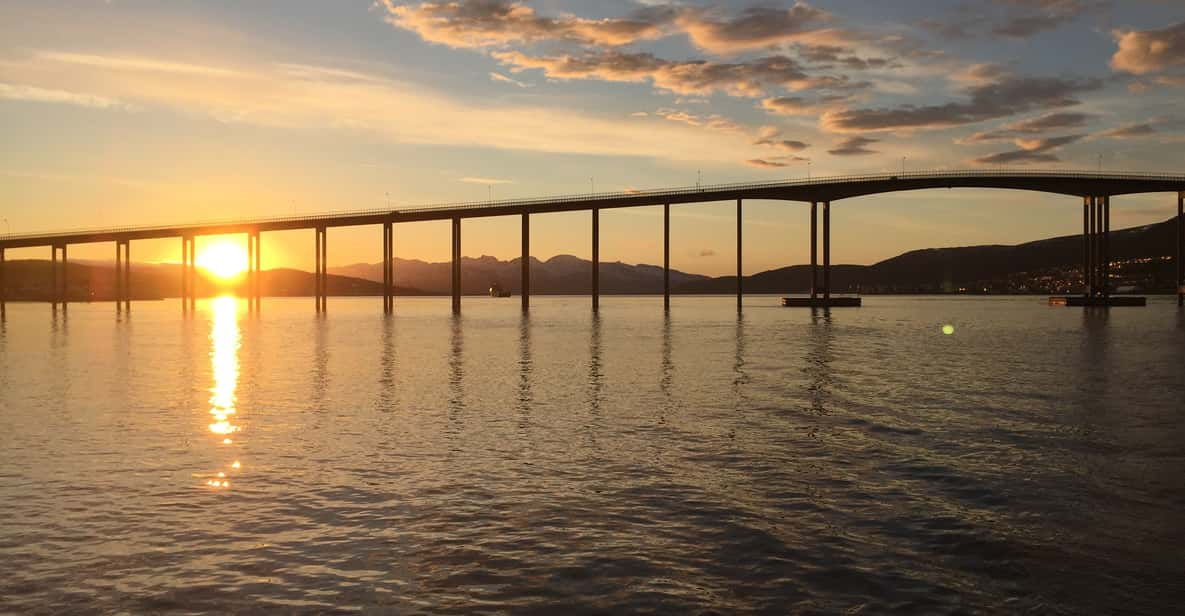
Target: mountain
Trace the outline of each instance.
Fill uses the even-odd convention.
[[[52,274],[50,262],[45,260],[10,260],[5,263],[5,286],[7,300],[49,301],[51,295]],[[113,264],[93,261],[71,261],[67,273],[68,300],[73,301],[105,301],[113,299],[115,294],[115,273]],[[146,300],[180,296],[182,268],[176,264],[133,264],[131,270],[133,299]],[[312,296],[314,287],[314,274],[292,269],[276,269],[262,272],[260,282],[264,296]],[[327,280],[329,294],[339,296],[381,294],[381,283],[331,274]],[[245,293],[245,278],[229,284],[207,276],[199,268],[196,286],[198,296],[210,296],[229,291]],[[395,292],[400,295],[423,295],[418,289],[398,286]]]
[[[591,289],[591,261],[568,255],[558,255],[543,262],[531,256],[530,270],[532,293],[568,294],[589,293]],[[503,261],[490,256],[461,259],[463,294],[485,294],[493,283],[516,293],[520,291],[521,258]],[[650,265],[630,265],[618,262],[600,264],[600,289],[605,294],[629,294],[662,293],[662,267]],[[447,294],[451,292],[451,263],[430,263],[396,258],[393,267],[395,280],[402,284],[436,294]],[[347,266],[328,268],[331,273],[378,282],[382,281],[382,263],[360,263]],[[672,288],[693,283],[708,282],[712,278],[671,270]]]
[[[1080,234],[1040,240],[1016,245],[992,245],[914,250],[869,266],[832,265],[832,289],[838,292],[890,293],[976,292],[1003,293],[1056,293],[1077,292],[1082,284],[1083,239]],[[1113,286],[1143,291],[1172,291],[1175,285],[1176,222],[1175,217],[1165,222],[1110,232]],[[810,292],[810,266],[797,265],[764,272],[745,278],[746,292]],[[689,284],[677,289],[682,293],[729,293],[735,291],[735,277],[724,277]]]

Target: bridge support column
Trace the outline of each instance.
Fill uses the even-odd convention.
[[[810,257],[811,279],[810,295],[812,300],[817,299],[818,289],[818,274],[817,259],[818,255],[817,236],[818,223],[817,218],[817,202],[812,201],[810,213]]]
[[[1102,274],[1101,270],[1102,254],[1102,198],[1097,196],[1094,199],[1094,245],[1093,252],[1094,294],[1097,298],[1102,295]]]
[[[181,254],[182,258],[181,267],[181,283],[180,296],[183,313],[187,312],[188,308],[189,282],[189,271],[188,262],[189,256],[188,245],[189,239],[182,235],[181,242]]]
[[[1178,192],[1177,201],[1177,242],[1176,265],[1177,275],[1176,277],[1178,306],[1185,306],[1185,191]]]
[[[188,244],[189,255],[188,256],[188,263],[190,284],[189,303],[189,308],[190,312],[196,312],[196,304],[197,288],[199,280],[196,271],[196,237],[191,237]]]
[[[394,287],[393,264],[394,243],[393,232],[393,223],[387,221],[383,226],[384,253],[383,262],[383,285],[384,313],[389,314],[393,312],[394,306]]]
[[[1092,307],[1129,306],[1146,306],[1146,298],[1142,297],[1123,296],[1113,297],[1111,291],[1110,196],[1083,196],[1083,290],[1081,296],[1057,296],[1049,298],[1050,305]]]
[[[314,284],[316,309],[316,313],[326,313],[328,288],[327,273],[327,227],[315,227],[316,258],[316,271]]]
[[[599,267],[600,263],[599,258],[599,208],[594,208],[591,211],[592,223],[592,307],[595,312],[599,309]]]
[[[255,253],[254,256],[254,282],[252,292],[254,297],[255,309],[257,313],[261,311],[262,295],[263,287],[262,282],[262,246],[260,233],[257,229],[254,234]]]
[[[461,309],[461,286],[462,282],[461,269],[461,219],[455,216],[452,220],[452,309],[453,313],[460,313]]]
[[[51,259],[52,279],[51,304],[55,312],[59,303],[62,305],[63,311],[67,310],[68,300],[67,296],[68,284],[67,275],[68,271],[67,266],[67,247],[64,243],[63,245],[53,245],[51,248],[53,254]],[[60,266],[58,258],[59,250],[61,255],[60,262]]]
[[[664,222],[663,241],[664,245],[663,268],[663,301],[664,311],[669,311],[670,307],[670,203],[664,204]]]
[[[742,309],[743,301],[743,277],[742,258],[743,254],[742,231],[742,200],[738,198],[736,208],[736,256],[737,260],[736,281],[737,308],[739,312]]]
[[[1090,219],[1090,258],[1089,262],[1090,272],[1090,296],[1093,297],[1098,294],[1098,274],[1096,265],[1098,260],[1098,197],[1091,196]]]
[[[1110,244],[1110,200],[1109,196],[1102,196],[1102,203],[1101,213],[1102,223],[1102,234],[1101,238],[1102,250],[1102,258],[1100,266],[1101,284],[1101,293],[1104,298],[1109,298],[1111,285],[1110,274],[1111,265]]]
[[[124,265],[123,264],[124,242],[116,240],[116,249],[114,273],[114,281],[113,298],[118,312],[122,311],[125,295]]]
[[[258,275],[257,266],[257,255],[259,248],[257,232],[248,231],[247,236],[247,257],[248,263],[245,293],[247,297],[249,313],[253,313],[258,309],[257,294]]]
[[[1089,231],[1090,209],[1091,197],[1083,197],[1083,213],[1082,217],[1083,225],[1083,279],[1083,297],[1089,297],[1091,292],[1090,267],[1090,238]]]
[[[6,317],[6,281],[5,277],[6,263],[5,248],[0,245],[0,318]]]
[[[530,223],[529,214],[525,213],[521,215],[521,271],[520,275],[521,305],[524,312],[529,310],[530,298]]]
[[[830,251],[830,201],[823,201],[823,296],[825,301],[829,301],[831,294],[831,274]]]

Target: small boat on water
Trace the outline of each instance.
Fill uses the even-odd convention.
[[[502,288],[500,284],[495,282],[490,285],[489,291],[490,297],[495,297],[502,298],[511,297],[511,292]]]

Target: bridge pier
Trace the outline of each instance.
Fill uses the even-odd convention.
[[[314,285],[315,295],[316,313],[327,313],[327,248],[326,227],[320,226],[315,228],[315,238],[316,268]]]
[[[594,312],[599,310],[599,267],[600,263],[599,258],[599,209],[594,207],[591,211],[592,224],[592,308]]]
[[[1185,306],[1185,253],[1185,209],[1185,191],[1180,191],[1177,196],[1177,251],[1176,255],[1177,283],[1177,292],[1178,306]]]
[[[0,320],[6,316],[6,281],[5,277],[6,263],[5,248],[0,245]]]
[[[669,311],[670,307],[670,203],[664,203],[664,219],[663,242],[664,247],[663,266],[663,303],[664,311]]]
[[[1116,306],[1146,306],[1146,297],[1124,296],[1112,297],[1111,292],[1110,212],[1110,195],[1092,196],[1088,195],[1083,197],[1083,291],[1081,296],[1057,296],[1049,298],[1049,305],[1065,306],[1101,307]]]
[[[830,276],[831,271],[830,254],[830,202],[826,200],[823,204],[823,297],[825,302],[829,302],[831,293]]]
[[[860,307],[863,301],[858,297],[831,297],[830,221],[830,201],[811,201],[810,242],[811,256],[811,292],[809,297],[782,297],[782,305],[790,307],[829,308],[834,307]],[[818,267],[818,211],[820,203],[822,207],[822,286],[819,285]]]
[[[523,213],[521,216],[521,264],[520,284],[521,292],[521,305],[524,312],[529,311],[530,295],[530,223],[529,214]]]
[[[260,265],[260,243],[258,231],[249,231],[247,235],[247,253],[248,263],[246,293],[248,302],[248,312],[252,313],[260,311]]]
[[[452,311],[459,314],[461,310],[461,286],[462,282],[461,267],[461,219],[455,216],[452,220],[452,282],[451,286],[452,294]]]
[[[114,273],[114,289],[113,298],[118,312],[122,311],[125,303],[127,292],[126,288],[127,284],[125,277],[126,272],[124,262],[125,258],[124,254],[126,242],[121,240],[116,240],[116,249]]]
[[[736,257],[737,261],[736,266],[736,299],[738,312],[741,311],[743,303],[743,283],[742,258],[743,254],[742,243],[742,199],[737,199],[736,210]]]
[[[810,296],[812,300],[817,299],[818,291],[818,271],[817,257],[818,253],[817,238],[817,202],[812,201],[810,213],[810,257],[811,279]]]
[[[183,312],[194,312],[196,308],[197,280],[195,261],[196,251],[195,246],[196,238],[192,236],[182,236],[182,291],[181,295]]]
[[[51,266],[53,271],[52,280],[53,287],[51,302],[55,312],[59,303],[60,303],[64,312],[68,307],[68,269],[67,244],[52,245],[53,257],[51,261]],[[58,256],[59,250],[61,255],[60,265],[59,266]]]
[[[393,312],[394,308],[394,294],[393,257],[394,248],[393,225],[391,222],[384,222],[383,227],[383,297],[384,313],[389,314]]]

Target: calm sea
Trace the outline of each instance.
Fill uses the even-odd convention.
[[[447,298],[398,299],[394,317],[383,317],[379,299],[331,299],[328,317],[316,316],[312,299],[266,300],[258,317],[233,298],[199,302],[196,316],[183,317],[178,302],[136,303],[130,315],[117,316],[112,304],[74,305],[55,318],[46,305],[10,304],[0,338],[0,611],[13,612],[546,613],[1179,613],[1185,601],[1185,313],[1168,300],[1110,312],[1046,307],[1042,298],[866,298],[866,307],[821,313],[777,307],[774,297],[749,297],[739,317],[730,298],[676,298],[667,317],[658,298],[605,297],[596,317],[584,297],[537,297],[527,318],[514,299],[466,298],[463,317],[452,317]]]

